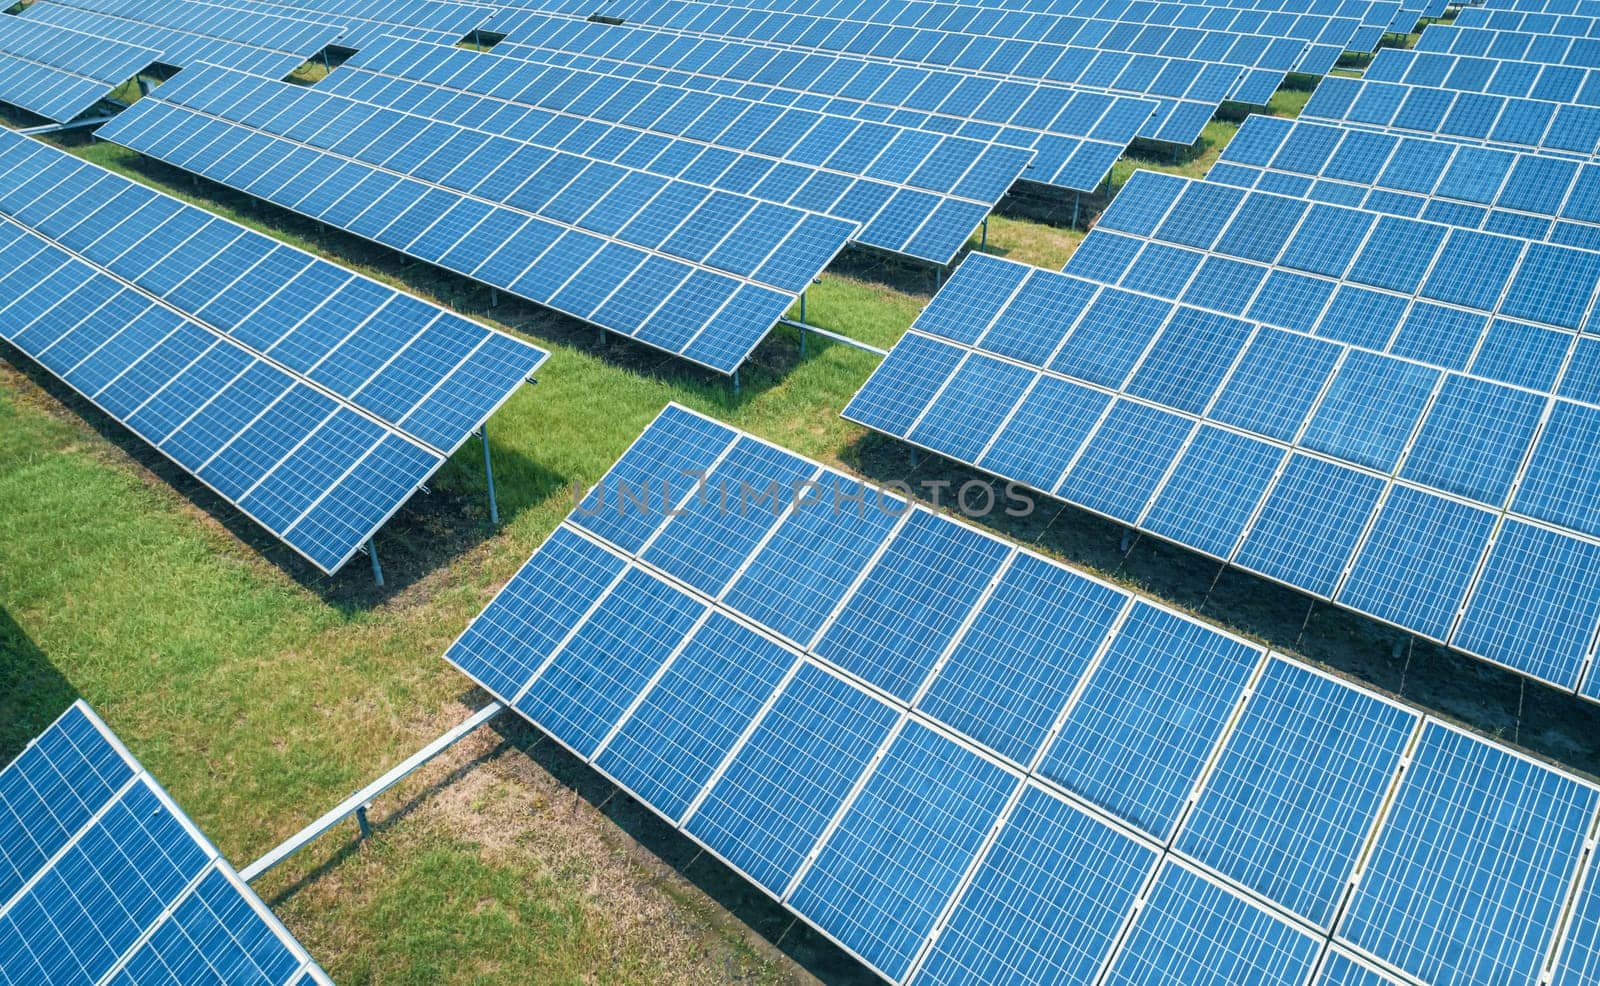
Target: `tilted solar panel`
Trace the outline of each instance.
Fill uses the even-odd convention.
[[[725,373],[733,373],[854,233],[853,223],[625,166],[212,66],[192,67],[101,129],[99,135],[313,218]]]
[[[155,7],[127,0],[41,0],[28,6],[21,16],[31,23],[64,28],[143,46],[159,51],[162,64],[179,67],[202,62],[214,63],[270,77],[282,78],[339,38],[344,29],[337,25],[236,10],[207,3],[178,0]]]
[[[788,15],[747,12],[765,26],[741,32],[734,23],[745,10],[706,4],[691,8],[663,5],[670,11],[634,19],[694,36],[788,45],[794,52],[843,53],[873,56],[885,72],[893,68],[889,55],[913,68],[948,70],[967,75],[966,97],[982,98],[1005,83],[1055,83],[1093,92],[1145,97],[1158,102],[1158,111],[1149,118],[1139,135],[1178,144],[1193,144],[1223,100],[1264,101],[1281,82],[1288,67],[1252,68],[1220,62],[1043,42],[1005,41],[945,32],[915,31],[921,38],[913,43],[882,25],[865,25],[865,33],[883,36],[871,40],[890,43],[892,51],[882,52],[876,42],[858,46],[834,38],[835,29],[846,38],[864,27],[860,22],[806,16],[808,25],[790,25]],[[1331,63],[1338,51],[1323,45],[1318,55]],[[1287,47],[1296,53],[1308,48],[1303,42],[1288,40]],[[1292,55],[1280,60],[1292,64]]]
[[[456,48],[391,39],[355,55],[320,90],[447,121],[470,121],[478,128],[556,150],[581,131],[587,157],[697,181],[718,189],[825,214],[860,226],[852,242],[942,265],[949,263],[1027,166],[1031,152],[878,123],[855,121],[796,108],[781,110],[734,97],[697,94],[687,89],[529,63],[517,65]]]
[[[324,572],[337,571],[547,357],[543,351],[283,245],[36,141],[0,132],[0,242],[13,263],[0,281],[0,335],[293,548]]]
[[[0,772],[0,978],[7,982],[52,986],[71,983],[186,984],[206,981],[251,986],[287,986],[332,982],[198,829],[83,701],[78,700]]]
[[[1600,167],[1577,159],[1463,143],[1426,136],[1343,127],[1333,124],[1253,116],[1246,121],[1207,176],[1208,180],[1313,200],[1588,249],[1600,248]]]
[[[159,51],[88,34],[48,27],[20,17],[0,17],[0,100],[56,122],[66,122],[89,110],[112,91],[161,59]]]
[[[1574,904],[1593,912],[1576,864],[1600,813],[1600,790],[1372,694],[682,408],[670,404],[450,649],[446,658],[680,830],[892,982],[1308,983],[1388,986],[1422,965],[1386,929],[1457,970],[1506,970],[1536,980],[1562,948],[1580,964],[1584,947],[1556,934],[1549,918]],[[1509,951],[1493,933],[1512,912],[1528,919]],[[1450,873],[1447,887],[1416,878],[1432,864]]]
[[[1024,179],[1077,191],[1093,191],[1158,107],[1151,100],[1019,80],[993,81],[946,69],[891,65],[844,53],[805,52],[757,43],[683,35],[646,26],[611,26],[528,11],[503,13],[495,22],[508,38],[492,50],[497,55],[603,72],[621,78],[655,78],[701,92],[727,93],[781,107],[809,107],[866,121],[887,120],[911,127],[1035,151]]]
[[[1593,404],[1597,347],[1584,335],[1600,275],[1600,254],[1143,172],[1127,185],[1060,275],[985,256],[970,257],[844,411],[847,418],[1409,630],[1589,697],[1599,697],[1591,671],[1600,604],[1584,587],[1600,569],[1600,519],[1580,451],[1600,439],[1600,408]],[[1537,566],[1539,551],[1564,559],[1562,566]]]

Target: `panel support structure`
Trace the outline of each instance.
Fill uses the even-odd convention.
[[[491,523],[497,527],[500,522],[494,480],[490,447],[487,432],[486,422],[479,430],[479,437],[482,445],[488,498]]]
[[[372,801],[419,768],[427,763],[504,710],[504,705],[497,701],[491,703],[442,735],[362,789],[344,800],[309,825],[239,872],[246,882],[253,881],[323,834],[348,816],[355,815],[363,837],[370,837],[371,829],[365,815]]]
[[[375,540],[369,540],[367,544],[367,548],[371,564],[372,572],[375,584],[379,587],[383,587],[385,583],[381,566],[375,544]]]

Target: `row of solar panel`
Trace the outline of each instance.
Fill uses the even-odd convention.
[[[29,23],[109,38],[159,51],[161,64],[180,67],[204,61],[277,78],[284,77],[339,37],[342,28],[242,11],[189,0],[174,0],[156,7],[127,0],[42,0],[27,7],[21,16]]]
[[[10,264],[2,282],[4,337],[324,570],[336,571],[545,358],[541,351],[316,259],[26,138],[0,135],[0,174],[10,179],[0,198],[0,232]]]
[[[1305,118],[1422,132],[1431,135],[1589,156],[1600,146],[1600,108],[1480,93],[1454,91],[1331,76],[1322,81],[1302,112]]]
[[[1322,74],[1331,67],[1360,28],[1353,20],[1306,18],[1312,38],[1295,28],[1296,16],[1285,13],[1261,15],[1262,27],[1269,21],[1277,30],[1237,32],[1054,14],[1007,15],[987,8],[951,5],[935,6],[953,26],[970,16],[982,26],[917,27],[895,23],[895,12],[920,9],[895,5],[877,19],[867,14],[824,15],[806,8],[793,11],[769,9],[757,0],[632,0],[614,7],[613,13],[627,21],[652,24],[704,34],[727,35],[890,58],[1028,75],[1005,65],[1037,64],[1052,51],[1056,58],[1081,59],[1090,53],[1140,55],[1232,65],[1242,69],[1282,73],[1294,71]],[[561,8],[573,14],[573,0],[567,0]],[[995,60],[1004,51],[1005,61]]]
[[[778,106],[804,108],[862,120],[881,121],[935,133],[947,133],[1036,152],[1025,179],[1077,191],[1092,191],[1158,107],[1153,101],[1043,84],[877,62],[863,58],[684,35],[649,28],[613,26],[522,11],[506,28],[508,40],[495,47],[494,54],[596,71],[620,78],[638,78],[700,91],[736,96]]]
[[[1194,58],[1174,58],[1037,42],[1033,43],[919,32],[928,41],[915,51],[896,44],[892,52],[805,36],[792,41],[785,32],[780,42],[799,51],[840,52],[896,59],[913,66],[984,72],[1009,79],[1072,85],[1091,90],[1149,97],[1158,103],[1158,110],[1141,132],[1142,137],[1182,144],[1193,143],[1222,100],[1264,104],[1282,82],[1285,69],[1247,68]],[[735,25],[696,24],[700,18],[651,18],[646,23],[702,35],[777,44],[781,39],[770,30]],[[1300,70],[1310,72],[1327,71],[1340,52],[1329,49],[1326,66],[1303,64]],[[701,7],[708,18],[724,8],[732,14],[745,13],[737,8]],[[865,33],[888,29],[867,24]],[[506,31],[512,41],[522,40],[516,32]],[[967,54],[947,49],[968,47]],[[945,37],[959,43],[938,44]],[[853,30],[859,26],[853,22],[842,22]],[[781,20],[784,15],[761,15]]]
[[[344,206],[375,233],[427,194],[421,181],[505,206],[565,227],[590,229],[611,240],[791,293],[801,291],[855,232],[854,222],[714,187],[691,168],[706,148],[697,142],[684,145],[698,157],[665,154],[670,142],[663,138],[647,147],[673,160],[679,176],[664,175],[582,153],[599,134],[566,117],[516,113],[542,135],[524,141],[468,125],[447,123],[349,98],[206,66],[161,89],[162,102],[214,117],[213,132],[238,123],[269,139],[276,136],[355,164],[361,174],[379,168],[378,186],[351,196]],[[213,145],[204,126],[188,136],[201,146]],[[102,131],[108,140],[126,132],[120,119]],[[401,233],[424,233],[430,224],[420,221]],[[443,213],[444,199],[438,199],[429,214]]]
[[[1593,645],[1600,604],[1585,588],[1600,571],[1600,544],[1571,530],[1600,534],[1600,514],[1581,450],[1600,440],[1600,407],[1534,393],[1188,307],[1148,302],[1126,291],[991,258],[969,260],[916,324],[921,331],[902,340],[845,411],[850,419],[1301,589],[1570,689],[1579,689]],[[1589,380],[1585,399],[1600,399],[1600,340],[1584,339],[1561,385],[1567,390]],[[1507,504],[1526,517],[1496,525],[1497,513]],[[1566,566],[1544,567],[1549,557],[1562,557]]]
[[[1480,92],[1589,106],[1600,105],[1600,73],[1579,67],[1531,62],[1388,49],[1378,54],[1362,77],[1372,82],[1403,82],[1410,85],[1468,92]]]
[[[1210,181],[1452,225],[1590,249],[1600,248],[1600,167],[1572,159],[1322,123],[1251,116],[1231,140],[1206,177]]]
[[[440,147],[411,142],[395,150],[406,162],[409,173],[442,183],[434,185],[267,134],[255,127],[203,115],[168,101],[182,95],[177,86],[203,89],[248,78],[202,66],[138,103],[100,131],[101,136],[281,206],[723,372],[731,374],[845,242],[848,233],[838,221],[808,215],[795,227],[780,207],[761,204],[739,225],[708,211],[695,236],[729,241],[717,262],[747,268],[754,263],[763,279],[783,282],[783,291],[617,242],[608,234],[635,220],[637,202],[573,198],[568,203],[595,232],[538,218],[525,210],[496,204],[503,186],[525,184],[531,147],[510,145],[514,157],[492,141],[477,155],[436,153]],[[250,79],[230,92],[272,90],[270,98],[240,99],[239,110],[251,118],[268,107],[287,122],[321,129],[331,120],[326,96],[276,82]],[[679,184],[694,191],[673,201],[676,216],[659,228],[635,227],[639,239],[663,240],[702,204],[718,205],[707,189]],[[495,198],[454,192],[444,184],[494,189]],[[324,110],[314,119],[307,116],[312,100]]]
[[[123,748],[81,699],[0,772],[0,958],[0,980],[10,983],[84,983],[145,984],[223,982],[240,986],[300,986],[331,981],[151,777]]]
[[[456,2],[452,0],[218,0],[226,5],[251,9],[275,8],[276,12],[339,21],[346,30],[340,41],[342,46],[358,50],[385,37],[398,36],[449,44],[462,40],[471,32],[484,26],[486,18],[493,15],[494,7],[473,2]]]
[[[1118,41],[1106,47],[1159,53],[1151,46],[1123,48],[1142,25],[1253,36],[1266,39],[1291,38],[1311,43],[1345,44],[1362,21],[1351,16],[1281,8],[1276,10],[1156,0],[1110,3],[1105,0],[1060,0],[1029,10],[1019,5],[950,2],[907,4],[886,0],[829,0],[820,4],[790,0],[740,0],[739,7],[797,14],[1002,38],[1024,38],[1062,43],[1079,43],[1088,21],[1117,22]],[[1387,18],[1371,26],[1386,26]]]
[[[761,887],[895,982],[1090,981],[1129,983],[1308,982],[1327,936],[1431,983],[1533,980],[1553,959],[1600,800],[1595,788],[1215,630],[674,406],[670,406],[451,649],[446,658]],[[1556,981],[1566,986],[1594,968],[1588,938],[1560,950]],[[1342,956],[1328,959],[1321,983],[1361,969]],[[1594,889],[1575,903],[1580,925],[1600,917]],[[772,499],[736,510],[755,491]]]
[[[1518,32],[1502,32],[1476,28],[1437,26],[1425,31],[1417,43],[1416,50],[1423,52],[1499,58],[1582,67],[1600,67],[1600,38]]]
[[[1600,3],[1585,2],[1571,5],[1570,13],[1554,13],[1527,11],[1505,8],[1497,9],[1488,5],[1462,8],[1452,24],[1456,27],[1541,35],[1563,35],[1571,37],[1590,37],[1595,35],[1600,14]]]
[[[111,94],[113,90],[159,60],[158,51],[41,25],[20,17],[0,17],[0,78],[4,78],[4,101],[50,120],[64,122],[77,117]]]
[[[860,226],[852,241],[943,265],[951,262],[969,237],[1029,164],[1030,151],[661,86],[477,55],[454,48],[392,39],[354,58],[320,91],[516,139],[554,150],[572,146],[589,158],[798,208],[811,209]],[[429,143],[454,135],[442,124],[417,138]]]

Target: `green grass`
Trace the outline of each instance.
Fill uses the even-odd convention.
[[[667,401],[676,400],[804,453],[879,479],[967,478],[965,471],[926,456],[914,468],[902,448],[842,421],[837,414],[877,363],[872,355],[812,338],[802,359],[794,332],[782,328],[758,349],[736,397],[723,379],[528,306],[508,302],[490,311],[484,289],[155,165],[112,145],[75,143],[76,153],[537,342],[553,352],[537,386],[522,389],[490,424],[504,525],[488,527],[478,444],[470,442],[377,539],[390,585],[376,590],[360,560],[335,579],[322,578],[191,480],[39,371],[0,365],[0,763],[77,695],[87,697],[232,860],[244,864],[486,701],[439,655],[570,509],[573,487],[592,484]],[[340,983],[530,982],[757,983],[861,978],[861,970],[581,765],[508,716],[377,802],[378,839],[357,847],[346,824],[257,885]],[[1050,506],[999,531],[1263,640],[1297,651],[1585,768],[1599,762],[1600,715],[1565,698],[1359,619],[1143,537],[1124,553],[1121,529],[1075,510]],[[862,253],[845,258],[807,295],[811,323],[889,347],[932,296],[931,273]],[[1083,234],[1063,221],[1065,205],[1017,198],[989,222],[991,250],[1057,268]],[[1217,120],[1191,157],[1161,167],[1202,174],[1238,124]],[[1283,92],[1272,109],[1293,116],[1306,94]]]

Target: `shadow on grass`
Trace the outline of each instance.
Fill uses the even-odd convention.
[[[1274,648],[1297,655],[1438,714],[1592,776],[1600,776],[1600,705],[1307,595],[1157,538],[1130,533],[1128,527],[1036,493],[1037,507],[1029,517],[1011,518],[1000,512],[967,520],[1144,592]],[[869,432],[845,450],[842,458],[852,469],[878,483],[901,479],[927,501],[924,480],[945,481],[953,491],[970,480],[989,484],[1002,504],[1004,481],[923,452],[912,465],[909,445]]]
[[[481,443],[470,438],[431,480],[427,492],[416,493],[375,535],[386,584],[375,585],[366,554],[358,554],[332,577],[322,573],[244,513],[44,368],[7,343],[0,342],[0,361],[10,365],[117,448],[299,584],[347,612],[379,604],[493,535],[484,488]],[[518,450],[495,444],[491,430],[491,448],[497,472],[515,472],[519,482],[497,489],[502,523],[551,496],[568,496],[569,479],[525,458]]]
[[[0,607],[0,767],[6,765],[22,751],[30,740],[36,736],[78,697],[78,693],[4,607]]]

